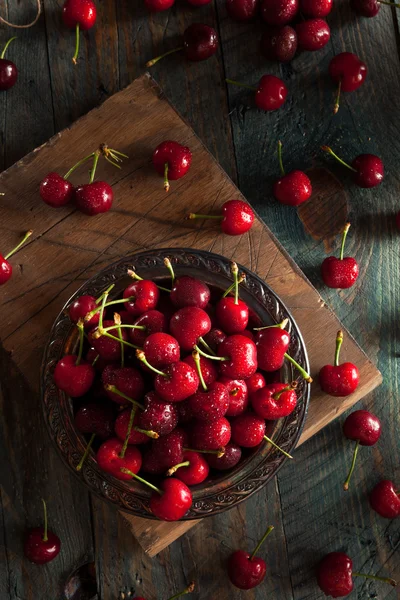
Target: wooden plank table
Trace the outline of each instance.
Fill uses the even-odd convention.
[[[96,557],[100,600],[115,600],[119,591],[133,589],[149,598],[167,597],[196,575],[200,590],[194,598],[241,598],[245,596],[224,583],[223,557],[247,537],[251,546],[268,520],[276,524],[276,533],[268,543],[269,578],[261,588],[245,595],[248,599],[315,600],[322,598],[313,581],[315,558],[330,550],[344,549],[357,559],[357,568],[399,574],[399,524],[384,521],[367,510],[366,492],[380,476],[400,479],[398,420],[398,311],[400,288],[397,280],[400,258],[392,215],[398,210],[396,167],[400,152],[396,120],[392,115],[399,93],[398,24],[390,9],[383,7],[377,19],[356,20],[346,3],[337,7],[329,19],[333,32],[332,41],[321,53],[301,55],[284,67],[266,64],[257,51],[260,27],[235,25],[227,18],[221,1],[197,11],[178,5],[170,12],[149,17],[129,1],[102,0],[97,28],[85,36],[80,64],[74,71],[68,61],[74,35],[63,30],[59,17],[59,1],[44,0],[44,14],[34,30],[20,32],[11,56],[20,67],[19,85],[0,97],[3,167],[7,167],[141,73],[146,58],[174,45],[187,23],[200,20],[218,26],[224,49],[206,63],[188,64],[177,54],[154,68],[154,76],[266,222],[382,371],[385,383],[362,403],[379,414],[385,431],[378,447],[362,451],[350,494],[344,503],[341,484],[351,453],[343,441],[338,421],[296,451],[296,464],[286,465],[268,491],[256,495],[240,508],[206,521],[152,560],[132,545],[132,538],[121,517],[101,501],[91,498],[66,472],[50,446],[35,403],[27,404],[32,390],[25,385],[6,350],[8,337],[3,334],[0,361],[2,388],[1,480],[0,597],[12,600],[62,599],[61,587],[72,568]],[[382,187],[372,192],[355,189],[344,171],[331,167],[345,187],[332,178],[323,200],[298,214],[275,203],[270,194],[271,183],[278,173],[275,147],[279,138],[284,142],[286,168],[331,165],[318,151],[319,144],[328,143],[350,158],[363,150],[379,153],[385,161],[388,175]],[[348,209],[353,226],[347,250],[360,260],[361,274],[355,287],[345,292],[328,291],[320,285],[319,265],[326,249],[338,246],[332,241],[339,214]],[[41,495],[50,500],[52,524],[63,540],[63,554],[51,566],[40,569],[26,564],[21,557],[21,533],[26,525],[38,522]],[[338,116],[331,117],[333,90],[325,74],[332,54],[349,49],[361,55],[369,66],[369,80],[357,93],[346,96]],[[224,86],[224,76],[255,82],[263,72],[281,73],[291,90],[291,99],[280,113],[265,115],[255,110],[246,92]],[[358,598],[396,599],[396,591],[357,581]],[[21,21],[22,5],[1,1],[0,13]],[[4,313],[4,332],[12,316]],[[10,34],[3,28],[3,41]],[[68,239],[61,241],[68,252]]]

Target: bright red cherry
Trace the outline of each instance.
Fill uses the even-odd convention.
[[[112,320],[103,320],[103,330],[97,327],[89,331],[88,336],[89,342],[101,357],[106,360],[112,362],[119,361],[121,357],[121,342],[119,336],[120,334],[123,341],[127,341],[127,334],[125,329],[118,329],[118,326]]]
[[[155,283],[149,280],[143,280],[134,281],[123,291],[123,297],[127,299],[127,301],[124,305],[127,311],[133,315],[138,316],[148,311],[156,308],[160,295],[159,290]]]
[[[346,289],[352,287],[359,276],[359,267],[357,261],[352,257],[344,257],[344,248],[347,235],[350,227],[350,223],[347,223],[343,231],[342,237],[342,241],[339,259],[332,256],[328,257],[322,262],[321,269],[321,275],[324,282],[328,287],[338,289]]]
[[[213,28],[207,25],[198,23],[193,23],[184,31],[183,38],[183,45],[174,49],[170,50],[146,63],[146,67],[151,67],[166,56],[178,51],[183,50],[187,59],[191,61],[200,61],[208,59],[216,53],[219,45],[217,33]]]
[[[45,203],[55,208],[64,206],[72,200],[74,196],[74,186],[62,176],[55,172],[50,172],[42,181],[40,185],[40,196]]]
[[[222,206],[222,215],[208,215],[192,213],[188,214],[188,219],[212,219],[221,220],[221,228],[222,232],[228,235],[241,235],[247,232],[252,227],[254,220],[254,213],[250,206],[246,202],[239,200],[232,200],[225,202]]]
[[[346,492],[349,488],[349,483],[355,467],[359,446],[372,446],[376,444],[380,437],[381,433],[381,424],[378,418],[370,412],[363,410],[359,410],[350,414],[345,420],[343,428],[343,432],[347,439],[356,441],[352,463],[348,475],[344,484],[344,489]]]
[[[377,0],[351,0],[351,4],[354,10],[360,15],[369,18],[375,17],[378,13],[380,9],[381,3]]]
[[[279,78],[273,75],[265,75],[261,77],[255,96],[255,102],[257,107],[265,111],[273,111],[279,109],[284,103],[286,99],[288,91],[284,82]]]
[[[191,442],[194,448],[200,450],[218,450],[224,447],[229,443],[231,435],[231,427],[229,422],[225,417],[221,417],[213,422],[199,421],[195,422],[191,430]]]
[[[338,90],[334,110],[334,114],[338,113],[340,96],[341,92],[352,92],[359,88],[365,80],[367,73],[367,68],[365,63],[358,58],[355,54],[348,52],[344,52],[333,57],[329,65],[329,73],[333,81],[338,84]]]
[[[178,341],[173,337],[166,333],[161,332],[157,333],[154,333],[147,337],[144,344],[144,351],[147,359],[150,364],[158,369],[163,368],[171,364],[179,361],[180,357],[180,347]]]
[[[254,411],[257,415],[267,420],[276,420],[290,415],[296,407],[297,403],[297,396],[296,392],[297,382],[292,382],[291,384],[279,383],[266,385],[251,396],[251,404]]]
[[[320,588],[326,595],[335,598],[347,596],[352,592],[354,586],[352,577],[356,576],[373,579],[395,586],[396,582],[392,579],[379,577],[353,572],[353,563],[350,557],[344,553],[340,552],[333,552],[326,555],[319,564],[317,572],[317,581]]]
[[[199,385],[199,378],[195,369],[186,363],[179,361],[168,365],[164,371],[159,370],[150,365],[143,351],[137,350],[137,358],[157,375],[154,380],[154,388],[159,397],[166,402],[181,402],[191,396],[196,392]]]
[[[113,191],[110,185],[103,181],[97,181],[76,187],[75,192],[75,203],[78,209],[83,213],[89,216],[92,216],[109,211],[113,202]]]
[[[329,146],[322,146],[322,150],[328,153],[343,165],[350,170],[353,171],[353,179],[357,186],[364,188],[370,188],[378,186],[383,181],[384,175],[384,166],[382,160],[377,156],[370,154],[362,154],[356,157],[350,165],[344,161],[337,155],[333,151]]]
[[[170,332],[176,339],[180,345],[181,349],[185,351],[190,351],[198,342],[199,338],[208,333],[211,328],[211,321],[209,315],[202,309],[193,306],[189,306],[178,310],[172,317],[170,321]]]
[[[294,57],[297,50],[297,34],[294,28],[286,24],[284,27],[270,27],[264,31],[261,41],[261,50],[264,56],[270,60],[276,60],[280,62],[290,62]]]
[[[226,294],[229,290],[224,295],[219,301],[216,306],[216,318],[223,331],[230,335],[233,334],[242,333],[247,327],[249,316],[249,309],[245,302],[239,299],[238,266],[234,261],[231,266],[232,273],[234,277],[234,297],[228,296]]]
[[[232,468],[238,464],[241,458],[242,454],[241,448],[237,444],[229,443],[224,447],[225,451],[222,456],[218,454],[207,454],[206,459],[208,463],[212,468],[223,471],[228,470]]]
[[[165,141],[158,145],[153,154],[153,165],[158,174],[164,177],[164,190],[169,191],[170,187],[169,180],[177,180],[183,177],[189,171],[192,160],[192,154],[189,148],[182,145],[174,141]]]
[[[81,433],[88,434],[93,434],[93,433],[101,439],[105,440],[112,436],[114,429],[114,421],[115,417],[114,412],[111,406],[94,402],[90,402],[80,406],[74,417],[74,423],[76,427]]]
[[[245,381],[246,383],[247,388],[249,396],[250,396],[260,389],[262,389],[266,384],[265,378],[264,377],[260,372],[256,372]]]
[[[247,22],[253,19],[257,15],[259,6],[259,0],[226,0],[225,4],[227,13],[230,17],[236,21],[241,22]]]
[[[167,328],[167,320],[164,314],[158,310],[149,310],[138,317],[133,324],[138,327],[144,327],[144,330],[137,328],[138,329],[133,328],[129,329],[130,340],[135,346],[143,347],[146,339],[154,333],[166,332]]]
[[[8,47],[11,42],[17,38],[13,37],[8,40],[0,56],[0,90],[8,90],[14,86],[18,78],[18,70],[14,62],[11,61],[4,58]]]
[[[95,4],[93,0],[65,0],[63,7],[62,17],[65,25],[69,28],[76,30],[76,45],[75,52],[72,61],[76,65],[79,52],[80,30],[85,31],[93,27],[96,21],[97,12]]]
[[[303,171],[297,170],[292,171],[286,175],[283,165],[282,158],[282,144],[279,140],[278,145],[278,157],[282,176],[274,183],[273,190],[274,197],[283,204],[294,206],[297,206],[303,203],[309,199],[312,193],[312,187],[310,179]]]
[[[298,38],[298,45],[300,49],[308,51],[317,51],[324,47],[330,41],[330,29],[328,24],[323,19],[315,18],[299,22],[296,26],[296,30]]]
[[[337,334],[334,365],[326,365],[322,367],[319,374],[319,378],[321,389],[326,393],[332,396],[343,397],[350,395],[357,389],[359,382],[359,370],[353,363],[347,362],[339,364],[340,349],[343,342],[343,332],[340,330]]]
[[[229,394],[227,389],[223,383],[217,382],[213,382],[203,390],[199,389],[189,400],[189,406],[191,414],[198,419],[210,422],[217,420],[225,415],[229,407]]]
[[[144,3],[147,8],[152,12],[160,12],[166,10],[167,10],[173,6],[175,2],[175,0],[144,0]]]
[[[225,416],[233,417],[243,413],[246,409],[248,405],[248,392],[246,383],[244,380],[236,379],[232,379],[225,377],[220,377],[218,381],[226,387],[229,395],[229,406]]]
[[[260,540],[252,554],[241,550],[237,550],[230,555],[228,562],[228,575],[230,580],[234,586],[240,589],[245,590],[251,589],[257,586],[264,580],[266,573],[266,563],[262,558],[255,556],[267,537],[273,531],[274,527],[270,526]]]
[[[169,469],[168,474],[169,476],[175,474],[177,478],[184,482],[187,486],[198,485],[208,478],[209,470],[209,466],[206,460],[202,454],[192,451],[184,451],[183,453],[182,462]]]
[[[82,295],[77,298],[73,301],[69,307],[69,317],[73,323],[77,324],[80,319],[83,319],[85,328],[90,328],[98,326],[99,321],[100,311],[95,314],[87,321],[84,320],[86,315],[99,307],[94,297],[90,295]]]
[[[175,280],[170,295],[171,302],[178,308],[182,308],[188,306],[193,306],[198,308],[205,309],[210,301],[210,290],[206,283],[196,278],[188,276],[183,276]]]
[[[24,545],[24,556],[33,563],[38,564],[45,564],[53,560],[59,554],[61,547],[61,542],[57,535],[48,529],[47,507],[45,501],[42,499],[44,511],[44,527],[29,529],[26,534]]]
[[[300,12],[304,15],[308,17],[317,18],[322,18],[327,16],[331,12],[333,5],[333,0],[300,0]]]
[[[153,493],[150,502],[150,508],[154,516],[162,520],[169,521],[176,521],[181,519],[191,507],[192,503],[192,495],[189,489],[184,482],[172,477],[161,482],[160,489]]]
[[[77,355],[67,355],[58,361],[54,371],[54,382],[57,387],[69,396],[73,398],[81,397],[87,393],[93,384],[95,376],[95,371],[93,366],[84,360],[80,360]]]
[[[396,490],[392,481],[386,480],[382,480],[374,487],[369,496],[369,501],[372,508],[381,516],[385,518],[392,519],[400,516],[400,492]]]
[[[120,440],[116,438],[111,438],[103,443],[98,450],[96,457],[99,467],[104,471],[111,474],[118,479],[127,481],[133,477],[121,471],[121,467],[127,469],[135,474],[139,472],[142,462],[141,454],[137,447],[132,445],[128,446]]]
[[[246,412],[232,419],[231,423],[232,437],[232,441],[239,446],[247,448],[252,448],[261,444],[263,440],[265,440],[287,457],[291,459],[293,457],[273,442],[270,438],[265,435],[266,424],[264,419],[256,415],[249,412]]]
[[[258,329],[255,342],[257,349],[257,359],[259,368],[268,372],[274,372],[281,368],[284,362],[285,354],[288,351],[290,343],[290,335],[284,328],[287,323],[287,319],[277,326],[272,326]]]
[[[29,230],[24,236],[18,245],[4,256],[0,255],[0,285],[4,284],[11,278],[13,270],[11,263],[7,260],[16,253],[25,242],[32,234],[32,230]]]
[[[138,423],[140,428],[157,432],[161,436],[167,435],[174,430],[178,423],[178,409],[176,404],[164,402],[154,391],[150,391],[145,397],[144,401],[145,409],[139,413],[139,419]]]
[[[277,26],[282,26],[294,20],[299,10],[299,0],[262,0],[261,7],[261,14],[263,19],[267,24]]]

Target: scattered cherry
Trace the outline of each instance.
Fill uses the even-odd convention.
[[[26,534],[24,545],[24,554],[27,559],[36,564],[45,564],[53,560],[59,554],[61,547],[61,542],[57,535],[48,529],[48,523],[46,502],[42,499],[44,511],[44,527],[29,529]]]
[[[376,444],[380,437],[381,433],[381,424],[378,418],[371,413],[365,410],[359,410],[350,414],[346,419],[344,423],[343,430],[344,434],[348,439],[356,441],[351,467],[343,487],[346,492],[349,488],[349,483],[354,470],[357,456],[360,445],[365,446],[372,446]]]
[[[254,220],[254,213],[250,206],[246,202],[239,200],[231,200],[226,202],[222,206],[222,214],[218,215],[208,215],[191,213],[188,215],[188,219],[212,219],[221,220],[221,228],[222,232],[228,235],[241,235],[247,232],[252,227]]]
[[[280,140],[278,143],[278,156],[280,168],[282,175],[274,184],[273,191],[275,198],[283,204],[294,206],[297,206],[303,203],[309,199],[312,193],[312,187],[310,179],[303,171],[297,170],[292,171],[286,175],[283,165],[282,158],[282,144]]]
[[[261,39],[261,50],[264,56],[270,60],[276,60],[280,62],[290,62],[294,57],[297,50],[297,34],[295,29],[288,25],[283,26],[285,27],[271,27],[265,30]]]
[[[251,86],[229,79],[224,80],[228,83],[255,91],[255,103],[258,108],[265,111],[273,111],[279,109],[284,103],[286,99],[288,91],[284,82],[279,78],[273,75],[265,75],[261,77],[258,87]]]
[[[275,26],[282,26],[294,20],[299,10],[299,0],[262,0],[261,7],[261,15],[263,19],[267,24]]]
[[[325,258],[321,266],[321,275],[324,282],[328,287],[336,289],[347,289],[353,286],[359,275],[359,267],[357,261],[352,257],[344,257],[344,250],[346,238],[350,227],[350,223],[347,223],[343,231],[342,240],[339,259],[333,256]]]
[[[319,374],[319,378],[321,389],[326,393],[332,396],[341,397],[345,397],[351,394],[357,389],[359,382],[359,370],[353,363],[347,362],[339,364],[340,349],[343,342],[343,333],[340,329],[337,334],[336,343],[336,348],[334,365],[326,365],[322,367]]]
[[[209,58],[215,54],[219,45],[217,33],[213,28],[207,25],[198,23],[193,23],[184,31],[183,38],[183,45],[177,48],[170,50],[146,63],[146,67],[151,67],[166,56],[179,51],[183,50],[187,59],[194,62],[205,60]]]
[[[72,61],[76,65],[79,52],[80,30],[85,31],[93,27],[96,21],[97,12],[95,4],[93,0],[65,0],[63,7],[62,17],[65,25],[70,28],[76,30],[76,45],[75,52]]]
[[[327,23],[323,19],[315,18],[299,22],[296,26],[296,30],[298,38],[298,45],[300,49],[308,51],[317,51],[324,47],[330,41],[330,29]]]
[[[387,2],[382,2],[378,0],[352,0],[351,4],[354,10],[360,15],[369,18],[375,17],[379,13],[381,3],[385,3]]]
[[[400,516],[400,492],[396,491],[395,487],[393,482],[388,480],[382,480],[374,487],[369,496],[369,501],[372,508],[381,516],[385,518],[392,519]]]
[[[43,201],[50,206],[57,208],[70,203],[74,196],[75,190],[73,185],[67,180],[56,172],[50,172],[42,181],[40,185],[40,195]]]
[[[11,61],[4,58],[9,45],[17,37],[11,37],[7,42],[3,50],[0,55],[0,90],[7,90],[13,87],[17,81],[18,75],[18,70],[14,62]]]
[[[228,575],[230,580],[235,587],[244,590],[248,590],[257,586],[264,580],[266,573],[266,564],[264,560],[256,555],[261,546],[275,527],[270,526],[265,533],[257,545],[252,554],[241,550],[237,550],[230,555],[228,562]]]
[[[359,88],[363,83],[367,75],[367,68],[365,63],[360,60],[358,56],[350,52],[342,52],[331,59],[329,66],[329,73],[333,81],[338,84],[338,90],[334,110],[334,114],[338,113],[340,96],[341,92],[352,92]]]
[[[362,154],[356,157],[350,165],[344,161],[337,155],[333,151],[329,146],[322,146],[322,150],[328,153],[343,165],[354,173],[353,178],[356,185],[362,188],[370,188],[375,187],[383,181],[384,175],[384,166],[382,160],[377,156],[370,154]]]
[[[153,154],[152,158],[154,167],[158,174],[164,177],[164,190],[169,192],[170,186],[169,180],[177,180],[186,175],[190,168],[192,160],[192,154],[189,148],[182,145],[174,141],[165,141],[158,145]]]
[[[110,185],[106,182],[102,181],[98,181],[78,186],[75,190],[75,203],[78,209],[83,213],[89,216],[94,216],[101,213],[108,212],[112,206],[113,200],[113,191]]]
[[[226,0],[225,4],[227,13],[230,17],[236,21],[241,22],[247,22],[255,18],[258,12],[259,4],[259,0]]]
[[[13,270],[12,266],[9,262],[8,259],[15,254],[30,236],[32,235],[33,231],[29,230],[24,236],[18,245],[4,256],[0,255],[0,285],[4,284],[11,278]]]

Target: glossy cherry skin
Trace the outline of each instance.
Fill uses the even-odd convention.
[[[214,421],[225,415],[229,407],[229,394],[227,389],[223,383],[215,382],[208,386],[208,390],[204,391],[201,387],[194,395],[190,397],[189,401],[190,411],[195,418],[205,421]]]
[[[246,383],[247,388],[249,396],[250,396],[260,389],[262,389],[266,384],[265,378],[264,377],[260,372],[256,372],[250,377],[245,381]]]
[[[0,90],[5,91],[13,87],[17,81],[18,77],[18,70],[14,62],[11,61],[4,58],[0,58]]]
[[[284,360],[284,354],[288,351],[290,343],[290,334],[286,331],[278,327],[269,327],[258,332],[256,338],[255,342],[257,349],[257,358],[259,368],[265,371],[270,372],[276,371],[282,367]]]
[[[101,181],[91,183],[78,186],[75,190],[75,203],[77,208],[83,213],[89,216],[92,216],[109,211],[113,202],[113,192],[111,187],[108,183]]]
[[[226,339],[227,335],[220,329],[213,327],[204,337],[204,339],[208,345],[212,348],[213,351],[216,351],[219,344],[221,343]]]
[[[132,480],[131,476],[121,471],[121,468],[125,468],[134,473],[138,473],[141,467],[142,461],[141,453],[136,446],[128,445],[124,457],[120,457],[123,445],[122,441],[116,438],[111,438],[103,443],[97,452],[96,459],[100,468],[107,473],[109,473],[118,479],[125,481]]]
[[[74,420],[75,426],[81,433],[90,434],[95,433],[100,439],[105,440],[112,436],[114,429],[114,423],[115,417],[114,412],[110,406],[103,404],[93,402],[89,402],[81,406],[75,415]]]
[[[228,575],[231,582],[234,586],[240,589],[247,590],[251,589],[259,585],[265,577],[266,573],[266,562],[261,558],[255,556],[252,560],[250,553],[241,550],[237,550],[230,555],[228,562]]]
[[[173,6],[175,2],[175,0],[144,0],[144,3],[147,8],[152,12],[160,12],[166,10],[167,10]]]
[[[147,393],[144,400],[145,410],[139,413],[139,427],[145,430],[151,430],[156,432],[161,436],[167,435],[174,430],[178,423],[178,409],[176,404],[164,402],[153,390],[152,392]]]
[[[316,51],[321,49],[329,42],[330,36],[330,28],[324,19],[316,18],[303,21],[296,25],[296,30],[298,38],[298,45],[300,49],[308,51]]]
[[[359,441],[360,444],[364,446],[372,446],[376,444],[380,437],[381,433],[381,424],[378,418],[371,413],[365,410],[359,410],[350,414],[345,420],[343,428],[344,435],[350,440]]]
[[[359,372],[356,366],[348,361],[337,366],[329,365],[325,365],[320,371],[319,378],[321,389],[326,393],[332,396],[339,397],[344,397],[352,394],[357,389],[359,382]]]
[[[376,0],[351,0],[351,4],[354,10],[360,15],[369,18],[375,17],[378,13],[380,9],[380,3]]]
[[[229,360],[221,361],[220,368],[220,372],[223,376],[234,379],[246,379],[255,373],[257,369],[257,351],[255,343],[247,337],[239,334],[227,337],[218,347],[217,352],[219,356],[229,358]]]
[[[182,350],[189,351],[193,349],[194,345],[198,343],[198,338],[208,333],[211,328],[211,321],[209,315],[202,309],[190,306],[178,310],[172,317],[170,321],[170,329],[171,333],[177,340]]]
[[[217,33],[213,28],[204,24],[194,23],[185,30],[183,37],[183,46],[186,58],[191,61],[200,61],[208,59],[216,53],[219,45]]]
[[[215,361],[210,360],[202,356],[201,355],[200,365],[202,374],[204,381],[207,386],[213,383],[218,377],[218,373]],[[196,370],[196,364],[192,356],[193,355],[189,355],[182,360],[189,365]]]
[[[230,17],[236,21],[241,22],[247,22],[253,19],[257,15],[258,11],[259,4],[259,0],[226,0],[225,4],[227,13]]]
[[[210,289],[204,282],[196,278],[188,276],[182,276],[175,281],[170,294],[171,302],[178,308],[182,308],[188,306],[193,306],[198,308],[205,309],[210,301]]]
[[[384,180],[384,166],[382,160],[377,156],[370,154],[361,154],[353,161],[351,166],[356,169],[356,173],[353,174],[353,178],[356,184],[357,185],[362,188],[370,188],[378,186]]]
[[[217,450],[225,446],[229,443],[231,436],[231,427],[229,422],[225,417],[221,417],[213,422],[200,421],[196,421],[191,428],[191,442],[194,448],[200,450]]]
[[[51,172],[41,181],[40,188],[40,196],[45,203],[55,208],[64,206],[72,200],[74,195],[74,187],[71,183],[55,172]]]
[[[128,431],[129,424],[131,416],[132,408],[127,408],[119,413],[115,421],[115,428],[114,426],[115,435],[123,442],[125,441]],[[139,426],[139,414],[137,411],[133,421],[133,425],[128,440],[128,444],[135,445],[145,444],[150,442],[151,438],[145,434],[134,429],[134,427]]]
[[[294,57],[297,50],[297,34],[294,28],[288,25],[281,27],[271,27],[264,31],[261,41],[261,50],[264,56],[270,60],[276,60],[280,62],[290,62]]]
[[[113,362],[120,360],[121,356],[121,343],[118,341],[103,335],[97,338],[94,335],[97,330],[97,327],[89,331],[88,336],[89,342],[102,358],[108,361]],[[114,328],[107,332],[116,337],[119,337],[119,331],[121,331],[122,339],[126,341],[128,336],[125,329],[119,329]],[[104,320],[102,325],[106,328],[116,324],[110,320]]]
[[[333,5],[333,0],[300,0],[300,10],[302,14],[308,17],[317,18],[322,18],[327,16],[331,12]]]
[[[157,375],[154,381],[154,388],[158,395],[166,402],[180,402],[190,397],[196,392],[199,385],[199,379],[196,371],[189,365],[183,362],[177,362],[168,366],[164,371],[166,377],[161,375]]]
[[[236,444],[242,447],[251,448],[259,445],[263,440],[265,433],[265,423],[264,419],[252,413],[247,412],[234,418],[231,423],[232,433],[232,441]]]
[[[299,0],[263,0],[261,6],[261,14],[264,21],[270,25],[277,26],[282,26],[292,21],[297,15],[299,8]]]
[[[156,492],[153,493],[150,500],[150,508],[154,516],[162,520],[169,521],[176,521],[181,519],[191,507],[192,503],[192,495],[187,485],[178,479],[171,477],[161,482],[159,486],[163,493],[162,495]]]
[[[129,329],[130,342],[142,348],[148,336],[154,333],[165,332],[167,329],[167,320],[164,314],[158,310],[149,310],[138,317],[132,324],[147,328],[145,330],[135,329]]]
[[[320,588],[326,595],[335,598],[346,596],[352,592],[353,588],[352,570],[353,564],[351,559],[346,554],[339,552],[333,552],[326,555],[319,564],[317,572],[317,581]]]
[[[273,111],[279,109],[284,103],[286,99],[288,91],[286,86],[280,78],[272,75],[264,75],[260,81],[255,96],[255,102],[258,108],[265,111]]]
[[[329,66],[329,73],[333,81],[341,84],[341,90],[345,92],[352,92],[359,88],[365,80],[367,73],[367,68],[365,63],[358,58],[358,56],[350,52],[342,52],[331,59]]]
[[[164,471],[183,461],[183,449],[188,443],[188,437],[186,431],[183,429],[178,427],[172,431],[172,432],[153,441],[152,446],[152,451],[158,456],[160,461],[164,465]]]
[[[255,393],[251,397],[251,404],[254,411],[257,415],[267,420],[276,420],[290,415],[296,407],[297,403],[297,395],[294,389],[287,389],[290,385],[283,383],[276,383],[267,385]]]
[[[141,280],[137,281],[134,281],[124,290],[123,295],[124,298],[133,298],[132,300],[126,301],[124,305],[127,311],[133,315],[138,316],[148,311],[156,308],[159,298],[160,293],[155,283],[149,280]]]
[[[66,26],[73,29],[78,23],[81,30],[87,30],[94,26],[97,14],[95,3],[91,0],[66,0],[64,3],[62,15],[63,20]]]
[[[90,295],[82,295],[72,302],[69,308],[69,317],[73,323],[77,323],[80,319],[84,319],[87,314],[99,306],[98,305],[94,297]],[[97,326],[99,321],[99,313],[96,313],[90,320],[84,322],[85,328],[89,328]]]
[[[6,283],[11,277],[13,271],[11,263],[7,260],[0,254],[0,285],[2,285]]]
[[[242,452],[239,446],[232,443],[228,443],[225,447],[225,452],[223,456],[219,457],[215,454],[210,454],[206,455],[206,459],[208,463],[212,468],[223,471],[228,470],[232,468],[238,464],[241,458]]]
[[[222,212],[223,218],[221,222],[221,230],[228,235],[241,235],[247,232],[252,227],[254,220],[254,213],[250,206],[246,202],[239,200],[229,200],[222,205]]]
[[[247,327],[249,316],[249,312],[247,304],[239,298],[237,304],[235,304],[235,300],[233,296],[229,296],[220,299],[216,306],[216,317],[221,328],[229,335],[243,332]]]
[[[341,259],[331,256],[324,259],[324,260],[321,266],[321,276],[326,286],[337,289],[347,289],[353,286],[357,279],[359,274],[359,267],[357,261],[352,257],[345,257]]]
[[[295,170],[282,176],[274,183],[273,190],[273,194],[278,201],[286,205],[297,206],[303,203],[309,199],[312,193],[312,186],[309,178],[303,171]]]
[[[198,485],[204,481],[208,477],[209,471],[209,466],[204,456],[199,453],[191,451],[184,451],[182,462],[189,461],[189,466],[181,467],[175,472],[175,477],[179,479],[189,486]]]
[[[58,361],[54,371],[54,382],[57,387],[68,395],[73,398],[81,397],[87,393],[93,384],[95,375],[95,371],[92,365],[83,360],[81,360],[79,365],[76,365],[77,357],[76,355],[66,355]]]
[[[192,154],[189,148],[182,145],[174,141],[165,141],[158,145],[153,154],[152,160],[155,169],[159,175],[164,176],[165,164],[168,163],[168,180],[177,180],[184,176],[190,168],[192,160]]]
[[[385,518],[392,519],[400,516],[400,496],[395,487],[392,481],[386,480],[382,480],[374,487],[369,496],[369,501],[372,508],[381,516]]]
[[[179,361],[180,357],[180,347],[178,341],[172,336],[163,332],[154,333],[147,337],[143,346],[146,357],[149,363],[154,367],[158,369],[161,369],[171,364]]]
[[[225,377],[220,377],[218,381],[226,387],[229,395],[229,406],[225,416],[233,417],[243,413],[246,409],[248,405],[248,392],[246,383],[244,380],[236,379],[232,379]]]
[[[48,541],[43,541],[44,532],[44,528],[42,527],[30,529],[27,531],[24,544],[24,556],[33,563],[38,564],[45,564],[53,560],[59,554],[61,547],[61,542],[57,535],[48,530],[47,533]]]
[[[114,402],[121,405],[126,405],[130,402],[113,392],[108,390],[107,389],[106,385],[114,385],[118,390],[134,400],[140,401],[144,393],[144,382],[141,373],[136,369],[132,367],[121,367],[117,365],[107,365],[103,371],[101,380],[106,391],[107,396]]]

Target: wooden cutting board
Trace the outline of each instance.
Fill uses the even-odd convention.
[[[16,245],[22,232],[32,228],[35,232],[24,248],[12,260],[14,271],[13,280],[0,289],[3,322],[1,334],[5,350],[12,352],[13,361],[35,393],[39,393],[39,371],[42,352],[53,321],[61,307],[83,282],[105,266],[127,254],[154,247],[192,247],[221,254],[246,266],[265,279],[286,304],[299,324],[308,350],[312,376],[316,379],[320,368],[333,360],[335,334],[342,325],[264,224],[257,219],[251,231],[243,236],[231,237],[220,234],[216,222],[193,222],[185,220],[185,215],[192,210],[202,213],[214,212],[225,200],[242,197],[240,193],[194,133],[163,96],[162,92],[149,75],[145,75],[20,161],[0,176],[0,190],[6,194],[0,201],[0,238],[3,251]],[[40,180],[51,170],[64,174],[77,160],[93,151],[102,142],[129,155],[119,172],[106,162],[100,163],[97,178],[105,179],[114,186],[115,199],[112,211],[96,217],[87,217],[71,207],[53,210],[41,201],[38,192]],[[304,442],[381,383],[381,374],[346,331],[341,358],[355,363],[360,369],[360,385],[353,395],[344,399],[330,397],[321,392],[317,381],[313,385],[308,418],[299,444]],[[171,191],[166,195],[161,179],[152,168],[151,159],[154,148],[164,139],[172,139],[191,147],[194,162],[187,176],[171,184]],[[198,522],[170,524],[141,519],[124,514],[134,535],[147,553],[154,555]],[[71,178],[74,184],[85,180],[81,170]]]

